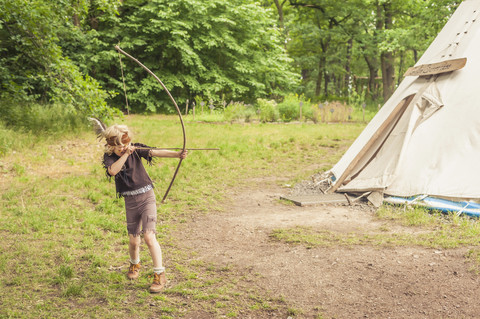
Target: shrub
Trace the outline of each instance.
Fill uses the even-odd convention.
[[[4,155],[9,151],[16,145],[18,145],[18,135],[15,131],[11,130],[8,129],[4,127],[3,123],[0,122],[0,157]]]
[[[274,122],[278,121],[279,117],[279,113],[276,102],[274,100],[258,99],[257,100],[257,105],[258,105],[260,121],[263,122]]]
[[[255,111],[253,107],[248,105],[246,105],[242,102],[232,102],[225,108],[224,115],[224,119],[227,121],[233,122],[234,121],[245,120],[245,122],[250,122],[255,115]]]
[[[251,122],[254,117],[255,117],[257,112],[256,112],[255,108],[251,106],[247,106],[247,108],[245,110],[245,122]]]
[[[321,116],[320,112],[317,106],[315,105],[311,105],[310,103],[306,103],[306,105],[303,105],[302,110],[302,116],[304,117],[305,121],[308,120],[310,120],[316,123],[320,122]]]
[[[364,102],[365,104],[365,90],[360,94],[358,94],[356,90],[352,90],[348,98],[348,104],[353,106],[355,108],[361,110],[363,107]]]
[[[85,118],[80,115],[72,108],[65,107],[58,104],[41,104],[33,103],[20,105],[17,103],[8,103],[4,101],[0,103],[1,110],[0,119],[5,125],[5,126],[26,131],[31,131],[36,133],[41,132],[68,132],[85,126]]]
[[[299,119],[300,115],[300,104],[302,104],[302,117],[306,114],[312,118],[311,112],[313,113],[310,106],[310,102],[302,97],[304,96],[299,96],[295,94],[291,94],[286,96],[282,102],[278,104],[278,107],[281,119],[285,122],[289,122],[293,120]]]

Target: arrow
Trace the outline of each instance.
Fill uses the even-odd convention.
[[[164,150],[183,150],[183,148],[167,148],[149,147],[136,147],[136,149],[147,149]],[[208,151],[213,150],[221,150],[218,148],[187,148],[184,150],[203,150]]]

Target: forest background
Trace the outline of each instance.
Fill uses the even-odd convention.
[[[461,1],[445,0],[351,0],[347,1],[327,0],[259,0],[178,0],[174,1],[158,0],[0,0],[0,118],[5,126],[25,126],[29,129],[45,130],[48,125],[40,124],[32,128],[39,117],[64,117],[63,125],[72,126],[79,119],[91,115],[106,119],[125,112],[140,113],[171,113],[176,110],[159,84],[141,68],[125,58],[121,59],[114,46],[118,45],[148,67],[160,77],[180,105],[192,108],[194,104],[224,111],[242,106],[240,111],[256,113],[264,121],[289,121],[298,116],[298,104],[303,105],[305,118],[316,119],[311,111],[329,101],[347,102],[352,108],[376,110],[391,95],[406,69],[414,64],[431,42]]]

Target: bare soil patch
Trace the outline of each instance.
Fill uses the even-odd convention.
[[[270,234],[273,229],[302,226],[337,232],[373,232],[386,222],[375,219],[373,210],[364,206],[326,206],[304,207],[286,205],[277,199],[287,191],[257,179],[255,189],[242,190],[231,194],[228,206],[223,213],[214,213],[197,217],[183,229],[181,235],[183,244],[197,253],[199,259],[227,266],[234,265],[245,272],[258,274],[258,280],[251,285],[268,292],[273,296],[281,296],[293,307],[301,311],[297,318],[480,318],[480,304],[477,299],[480,292],[480,277],[469,270],[469,265],[465,260],[466,248],[440,250],[417,247],[346,246],[309,248],[304,246],[287,244],[272,240]],[[398,227],[390,225],[388,232],[398,231]]]

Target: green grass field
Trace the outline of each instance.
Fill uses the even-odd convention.
[[[185,313],[199,311],[235,317],[244,312],[268,312],[273,307],[288,308],[284,301],[270,300],[271,296],[261,291],[252,291],[239,285],[236,270],[196,262],[191,252],[177,250],[178,239],[170,236],[170,231],[179,227],[196,214],[203,214],[218,210],[225,196],[224,190],[236,187],[248,187],[246,182],[250,177],[273,175],[288,169],[299,180],[319,170],[328,169],[362,129],[362,125],[348,124],[339,129],[330,125],[294,124],[213,124],[193,122],[186,119],[187,141],[190,148],[220,148],[220,151],[192,151],[183,163],[166,205],[159,205],[159,239],[164,250],[164,258],[171,277],[175,277],[178,284],[159,295],[150,295],[146,289],[150,280],[145,276],[137,283],[130,283],[124,276],[128,262],[126,228],[124,222],[123,201],[115,198],[114,183],[106,178],[101,163],[103,148],[90,130],[75,134],[40,136],[28,132],[16,133],[5,129],[3,138],[11,141],[13,135],[17,141],[10,143],[5,155],[0,158],[1,189],[0,206],[0,232],[2,236],[0,263],[1,278],[0,301],[0,317],[46,318],[93,317],[109,318],[120,317],[178,317]],[[156,116],[129,116],[119,122],[129,125],[134,132],[136,141],[159,147],[181,147],[181,129],[176,117]],[[157,199],[162,197],[178,160],[163,159],[147,169],[156,183]]]
[[[195,258],[195,252],[179,249],[181,239],[172,235],[172,231],[180,229],[195,216],[221,210],[226,200],[225,190],[253,187],[247,183],[252,177],[279,176],[288,171],[292,184],[332,167],[363,128],[365,124],[218,124],[194,122],[187,118],[187,146],[191,148],[220,148],[220,151],[192,151],[183,163],[166,203],[158,206],[158,237],[162,247],[169,278],[174,278],[173,283],[163,294],[151,295],[147,290],[150,279],[144,271],[139,281],[132,283],[125,278],[128,264],[128,239],[124,220],[123,201],[115,198],[114,183],[106,178],[101,162],[103,148],[90,130],[44,136],[28,132],[21,133],[2,128],[0,134],[6,147],[0,160],[0,318],[174,318],[195,314],[209,314],[212,318],[221,317],[240,318],[244,317],[293,316],[301,312],[290,305],[288,299],[246,284],[255,280],[255,275],[243,273],[240,269],[201,262]],[[414,227],[424,227],[432,235],[424,241],[445,247],[476,244],[478,222],[462,218],[447,218],[418,211],[410,216],[388,207],[379,211],[378,218]],[[181,147],[181,127],[175,116],[129,116],[119,121],[130,126],[135,135],[134,140],[156,147]],[[370,245],[391,237],[351,239],[348,234],[329,234],[316,230],[294,228],[274,231],[272,239],[308,246],[329,244]],[[147,169],[156,183],[157,201],[161,199],[177,163],[177,159],[160,159]],[[390,239],[389,245],[421,245],[416,238]],[[145,269],[151,269],[146,251],[142,252]],[[478,253],[473,249],[468,257],[472,260],[478,260]]]

